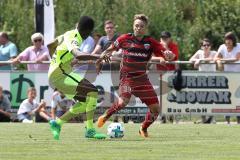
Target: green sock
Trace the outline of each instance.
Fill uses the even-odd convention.
[[[59,118],[56,120],[56,123],[60,125],[61,127],[63,124],[64,123],[66,122],[64,121]]]
[[[85,111],[85,103],[81,102],[78,102],[74,104],[69,110],[70,111],[68,111],[58,119],[56,121],[59,125],[63,125],[62,124],[67,122],[78,115],[80,113],[84,113]]]
[[[87,105],[86,110],[86,116],[87,120],[86,121],[86,125],[87,129],[91,129],[94,128],[93,122],[94,114],[94,113],[96,109],[97,101],[97,97],[98,93],[96,92],[89,92],[87,96],[86,105]]]

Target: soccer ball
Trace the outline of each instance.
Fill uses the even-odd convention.
[[[122,124],[120,123],[115,123],[117,122],[113,123],[112,123],[108,126],[107,131],[107,135],[111,138],[122,138],[124,135],[124,128]]]

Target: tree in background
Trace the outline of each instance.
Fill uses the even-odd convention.
[[[149,16],[150,19],[149,34],[159,40],[160,33],[164,30],[170,31],[174,40],[178,42],[180,50],[180,60],[187,60],[199,47],[199,40],[206,36],[213,41],[213,47],[216,49],[223,41],[223,35],[229,31],[234,31],[239,38],[240,34],[240,8],[238,4],[240,4],[240,0],[183,0],[179,1],[171,0],[120,0],[93,0],[89,1],[85,0],[54,0],[55,8],[56,36],[67,30],[70,30],[82,15],[88,15],[94,18],[96,23],[95,31],[99,33],[104,34],[103,26],[106,19],[111,19],[116,23],[118,32],[123,33],[129,33],[132,29],[132,23],[131,21],[134,15],[138,13],[143,13]],[[1,10],[0,21],[0,31],[7,31],[11,33],[11,40],[16,43],[20,51],[29,46],[30,42],[29,37],[35,32],[34,23],[34,5],[32,0],[1,0],[0,3]]]

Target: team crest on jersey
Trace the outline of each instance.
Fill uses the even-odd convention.
[[[151,49],[150,48],[150,44],[144,44],[144,48],[147,50]]]
[[[119,46],[119,42],[117,40],[114,42],[114,46],[117,47]]]

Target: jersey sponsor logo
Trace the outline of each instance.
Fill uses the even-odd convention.
[[[151,49],[150,48],[150,44],[144,44],[144,48],[147,50]]]
[[[148,55],[144,53],[140,53],[128,52],[128,55],[138,57],[142,57],[147,58],[148,56]]]

